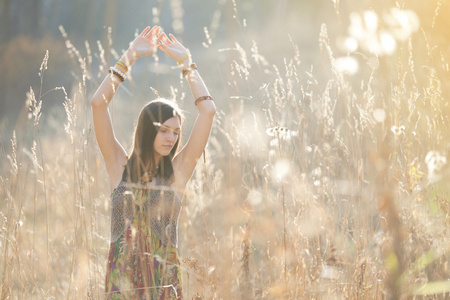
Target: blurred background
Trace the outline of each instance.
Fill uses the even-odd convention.
[[[0,79],[1,96],[0,101],[0,116],[4,127],[12,128],[26,100],[26,94],[31,86],[37,89],[40,83],[38,68],[47,49],[50,54],[50,67],[43,85],[43,92],[62,85],[70,93],[73,83],[74,61],[67,52],[66,41],[62,36],[61,29],[66,32],[70,41],[80,52],[82,56],[100,51],[99,44],[105,50],[103,59],[110,65],[115,59],[111,49],[120,55],[135,34],[148,25],[160,24],[165,31],[175,34],[191,49],[199,63],[204,62],[210,71],[232,61],[233,51],[224,53],[220,50],[232,48],[238,43],[245,47],[255,43],[262,54],[273,64],[282,63],[285,58],[293,55],[292,43],[299,44],[302,63],[305,69],[312,65],[319,74],[328,70],[322,70],[318,39],[322,23],[326,25],[336,55],[346,55],[349,49],[342,49],[343,38],[349,35],[350,13],[361,13],[367,9],[386,14],[393,6],[391,1],[344,1],[320,0],[313,3],[306,1],[273,0],[263,1],[175,1],[133,1],[126,3],[115,1],[76,2],[52,0],[20,1],[2,0],[0,4],[1,19],[0,46],[1,61],[3,68]],[[421,32],[416,27],[414,32],[420,35],[426,32],[426,38],[444,49],[448,49],[449,33],[449,22],[445,17],[448,7],[445,1],[438,1],[436,5],[425,4],[420,1],[407,1],[397,6],[414,9]],[[94,89],[98,83],[100,58],[95,54],[92,62],[88,62],[96,79],[89,88]],[[59,103],[54,92],[46,95],[42,110],[46,111]],[[151,60],[146,60],[150,73],[148,82],[156,86],[155,77],[162,70],[150,68]],[[208,84],[213,88],[222,88],[223,81],[217,73]],[[172,63],[162,57],[164,64]]]
[[[255,42],[263,53],[280,64],[287,55],[293,55],[290,37],[297,42],[301,40],[302,60],[307,65],[319,61],[317,40],[321,24],[332,18],[335,25],[329,28],[333,31],[337,29],[344,33],[346,25],[342,23],[330,1],[318,1],[313,4],[300,1],[239,1],[235,3],[231,1],[133,1],[126,3],[119,1],[76,1],[39,1],[1,1],[1,57],[4,68],[1,79],[1,118],[7,127],[11,128],[25,102],[26,94],[31,86],[37,89],[41,82],[37,70],[47,49],[50,54],[49,67],[43,87],[43,92],[57,86],[64,86],[69,94],[74,83],[73,68],[75,63],[67,51],[66,39],[62,37],[61,28],[66,32],[71,43],[80,50],[80,55],[85,56],[89,50],[93,56],[91,64],[94,80],[89,88],[94,90],[103,74],[98,70],[103,58],[109,65],[115,61],[112,50],[119,54],[125,49],[135,34],[147,26],[157,24],[163,27],[166,32],[174,34],[190,48],[199,65],[203,63],[214,74],[220,66],[230,62],[234,55],[233,50],[223,54],[220,49],[234,48],[237,42],[248,48]],[[169,72],[165,67],[165,72],[151,67],[151,60],[147,59],[145,65],[149,72],[146,87],[142,89],[142,93],[149,93],[148,84],[158,87],[166,83],[156,81],[156,76]],[[42,110],[47,111],[62,101],[59,95],[50,94],[46,95]],[[223,79],[218,72],[208,82],[212,89],[222,89]],[[104,58],[98,57],[99,45],[104,49]],[[168,65],[172,63],[161,56],[162,64]]]
[[[0,4],[1,21],[0,44],[1,61],[3,68],[0,79],[0,118],[4,128],[12,129],[23,106],[30,86],[36,89],[41,85],[37,70],[47,49],[50,54],[49,68],[42,88],[44,92],[58,86],[64,86],[69,94],[74,84],[74,61],[67,52],[66,39],[62,37],[61,28],[66,32],[70,41],[80,52],[80,56],[86,56],[89,50],[95,56],[88,62],[95,79],[89,89],[95,89],[102,74],[98,69],[103,59],[110,65],[115,59],[111,49],[120,55],[134,35],[147,25],[161,24],[165,31],[175,34],[191,49],[199,63],[205,63],[209,70],[215,71],[233,59],[233,51],[223,52],[219,50],[233,48],[237,42],[243,47],[250,47],[254,42],[270,63],[281,64],[285,58],[293,55],[292,43],[299,44],[302,64],[306,70],[312,65],[319,75],[327,71],[320,62],[318,38],[322,23],[326,25],[336,55],[346,55],[349,49],[342,49],[343,38],[349,35],[350,14],[369,10],[384,14],[394,7],[391,1],[343,1],[321,0],[312,2],[283,0],[253,1],[168,1],[132,1],[128,3],[117,1],[68,1],[50,0],[20,1],[2,0]],[[419,1],[406,1],[396,6],[413,8],[420,23],[420,32],[416,27],[414,32],[420,35],[426,34],[426,38],[443,49],[448,49],[449,31],[449,22],[445,17],[448,7],[445,1],[437,1],[435,6]],[[57,93],[46,94],[42,108],[46,112],[62,100]],[[147,81],[156,87],[155,78],[161,70],[150,67],[151,61],[146,59],[147,68],[151,73]],[[215,73],[209,83],[212,89],[222,88],[224,79]],[[103,58],[98,58],[99,45],[105,50]],[[172,63],[161,57],[165,64]],[[142,92],[148,93],[147,86]]]
[[[90,99],[107,72],[137,33],[148,25],[161,25],[166,33],[173,33],[190,51],[219,109],[204,160],[200,161],[188,187],[180,221],[180,255],[183,261],[183,286],[186,299],[398,299],[405,297],[444,299],[450,291],[449,281],[450,167],[450,107],[449,103],[450,5],[447,1],[232,0],[190,1],[174,0],[134,1],[0,0],[0,237],[1,299],[49,299],[102,298],[109,236],[110,190],[107,175],[93,132]],[[196,114],[193,99],[174,62],[159,51],[156,56],[140,58],[110,105],[116,136],[126,149],[130,148],[134,123],[143,104],[160,96],[175,100],[187,113],[182,139],[186,141]]]

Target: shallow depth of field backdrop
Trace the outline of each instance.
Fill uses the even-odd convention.
[[[179,225],[180,255],[182,260],[184,296],[188,299],[442,299],[449,296],[450,154],[450,4],[448,0],[410,1],[322,0],[314,1],[284,0],[222,0],[82,1],[48,0],[23,1],[1,0],[0,11],[0,299],[102,299],[109,237],[110,191],[108,178],[93,132],[90,99],[109,68],[113,65],[136,33],[148,25],[160,24],[166,32],[173,33],[188,47],[219,108],[204,160],[200,160],[187,190]],[[142,106],[159,95],[177,101],[187,112],[183,138],[184,142],[197,112],[187,85],[173,61],[160,52],[154,57],[140,58],[110,106],[117,138],[129,150],[134,123]]]

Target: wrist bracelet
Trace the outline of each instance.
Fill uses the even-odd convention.
[[[197,98],[194,103],[195,103],[196,107],[201,101],[208,100],[212,100],[214,99],[210,96],[204,96]]]
[[[178,66],[179,65],[185,60],[188,58],[192,57],[188,54],[187,56],[178,61],[177,62]]]
[[[182,76],[185,77],[189,72],[193,70],[197,70],[197,67],[195,63],[193,63],[187,68],[182,69]]]
[[[122,73],[118,68],[114,67],[110,67],[109,71],[108,72],[117,76],[121,81],[122,82],[124,82],[125,78],[125,74]]]
[[[115,65],[114,67],[121,71],[124,74],[126,74],[129,70],[126,64],[119,60]]]

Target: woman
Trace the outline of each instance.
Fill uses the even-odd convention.
[[[105,286],[107,299],[182,299],[181,278],[177,248],[177,225],[184,188],[190,178],[207,142],[216,110],[214,103],[187,50],[173,35],[168,36],[157,26],[145,28],[132,42],[126,52],[110,71],[91,100],[96,137],[108,172],[112,194],[111,239]],[[119,86],[125,79],[126,73],[139,57],[155,53],[159,48],[177,62],[189,84],[198,112],[188,143],[177,153],[181,130],[182,115],[175,103],[162,99],[153,100],[143,108],[140,114],[134,135],[134,147],[129,157],[115,137],[108,106]]]

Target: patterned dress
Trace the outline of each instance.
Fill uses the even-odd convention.
[[[181,276],[177,248],[169,243],[166,245],[161,240],[150,225],[149,215],[145,211],[143,204],[148,202],[153,189],[147,189],[133,188],[132,190],[135,201],[133,206],[135,210],[131,224],[127,227],[124,233],[115,241],[110,244],[110,248],[107,266],[105,289],[105,299],[182,299]]]

